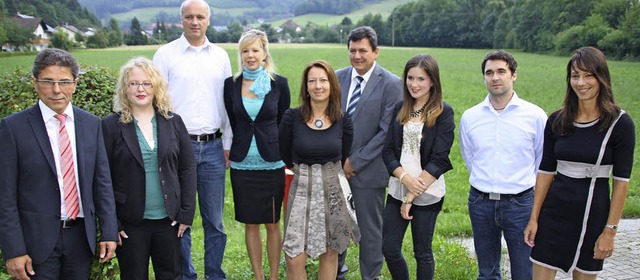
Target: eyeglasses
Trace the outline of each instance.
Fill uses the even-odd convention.
[[[60,89],[65,90],[73,89],[76,83],[76,81],[72,80],[60,80],[58,81],[46,79],[36,79],[36,81],[41,87],[46,88],[53,88],[54,84],[56,84],[57,83],[60,88]]]
[[[129,88],[136,89],[141,86],[146,89],[153,87],[153,84],[150,82],[145,82],[141,83],[137,82],[129,82],[128,85]]]

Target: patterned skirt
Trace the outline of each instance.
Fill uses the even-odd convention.
[[[360,239],[360,233],[355,219],[349,213],[341,185],[339,176],[345,176],[340,163],[329,162],[324,164],[315,164],[310,166],[303,164],[296,164],[293,169],[294,175],[289,191],[285,217],[283,249],[286,255],[293,258],[305,252],[312,258],[316,258],[330,249],[343,253],[352,239],[357,244]],[[343,185],[347,180],[342,180]]]

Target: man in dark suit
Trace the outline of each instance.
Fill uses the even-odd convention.
[[[38,103],[34,106],[5,118],[0,123],[0,208],[0,247],[5,258],[8,272],[17,279],[88,279],[91,260],[96,248],[96,218],[98,218],[101,232],[100,259],[105,262],[112,258],[116,247],[117,233],[115,207],[108,163],[99,118],[70,104],[78,79],[79,65],[68,52],[57,49],[47,49],[40,52],[34,61],[32,82],[39,97]]]
[[[362,279],[375,279],[380,273],[383,264],[382,243],[382,216],[389,175],[381,156],[393,109],[396,103],[401,101],[402,95],[402,86],[401,79],[376,63],[379,51],[377,44],[377,34],[371,27],[363,26],[351,31],[348,38],[349,55],[351,66],[336,71],[342,89],[342,109],[351,116],[354,129],[354,137],[350,155],[344,164],[344,171],[348,178],[353,195],[357,218],[361,233],[360,252],[360,269]],[[338,279],[344,279],[347,270],[344,266],[345,253],[339,256],[338,273]]]

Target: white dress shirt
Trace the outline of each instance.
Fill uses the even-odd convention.
[[[60,193],[61,219],[64,220],[68,218],[64,201],[65,194],[64,189],[63,176],[61,168],[61,158],[59,144],[59,136],[60,122],[54,117],[57,113],[48,107],[39,99],[38,103],[47,132],[54,158],[59,189]],[[74,165],[77,193],[78,193],[79,213],[77,217],[82,218],[84,214],[81,196],[79,179],[75,127],[74,120],[75,120],[71,103],[69,104],[63,113],[67,115],[65,123],[65,127],[67,131],[73,152]]]
[[[460,145],[463,159],[470,174],[469,183],[478,190],[486,193],[517,194],[530,188],[535,185],[537,171],[542,155],[545,125],[547,117],[545,112],[539,107],[518,97],[514,91],[513,97],[502,112],[497,112],[490,103],[488,94],[484,101],[469,109],[464,112],[460,122]]]
[[[222,129],[224,149],[229,150],[231,146],[232,132],[224,104],[223,94],[224,80],[232,75],[229,57],[226,51],[220,47],[210,42],[205,37],[205,45],[198,47],[191,46],[183,34],[181,37],[159,48],[153,58],[154,65],[158,68],[168,84],[169,93],[172,103],[175,112],[181,116],[190,135],[214,134],[218,129]]]

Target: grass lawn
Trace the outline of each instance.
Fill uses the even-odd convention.
[[[475,263],[462,247],[449,238],[472,236],[466,201],[469,188],[468,175],[460,154],[457,136],[450,154],[455,169],[446,174],[447,196],[443,210],[438,219],[434,248],[436,259],[436,279],[472,279],[476,272]],[[456,125],[465,110],[482,101],[486,94],[480,67],[482,59],[489,50],[445,49],[386,47],[382,46],[378,60],[380,64],[398,76],[402,75],[404,65],[411,56],[420,53],[431,53],[439,63],[445,101],[455,109]],[[512,51],[519,64],[515,89],[519,96],[538,105],[549,114],[561,106],[565,90],[565,68],[569,58],[526,53]],[[292,106],[297,106],[302,70],[308,62],[317,59],[328,60],[337,70],[349,64],[346,45],[298,45],[272,44],[271,49],[277,68],[278,73],[288,78],[292,94]],[[247,279],[253,277],[244,245],[244,226],[234,221],[233,204],[230,186],[228,183],[225,204],[225,225],[229,237],[225,254],[224,268],[230,279]],[[609,66],[612,74],[614,95],[621,106],[640,124],[640,99],[638,95],[640,87],[640,62],[628,62],[610,61]],[[81,50],[72,52],[81,64],[101,65],[117,69],[129,59],[136,56],[145,56],[151,58],[157,46],[140,47],[103,50]],[[639,159],[640,153],[636,153],[633,172],[624,217],[640,217]],[[194,262],[199,273],[203,272],[203,234],[198,214],[193,231]],[[0,73],[11,71],[17,67],[29,68],[35,56],[0,57]],[[349,279],[358,279],[357,247],[351,247],[347,264],[352,270]],[[403,248],[410,267],[416,268],[412,256],[412,245],[408,236]],[[229,53],[235,71],[237,58],[236,44],[221,44]],[[317,262],[309,261],[309,271],[316,272]],[[383,273],[384,279],[391,279],[385,267]],[[636,145],[640,144],[640,138],[636,130]],[[284,268],[281,264],[281,274],[284,279]]]

